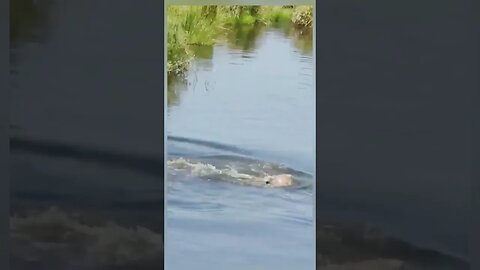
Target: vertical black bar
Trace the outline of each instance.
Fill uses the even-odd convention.
[[[10,117],[10,169],[11,269],[163,269],[163,167],[164,140],[163,123],[164,105],[163,78],[164,61],[163,45],[163,1],[150,0],[86,1],[64,0],[14,0],[12,4],[11,16],[12,30],[10,52],[10,80],[11,96]]]
[[[479,140],[480,136],[480,83],[480,31],[479,27],[480,23],[480,3],[477,1],[471,1],[472,9],[472,17],[475,19],[471,26],[472,32],[472,36],[475,40],[477,45],[471,58],[476,62],[476,66],[472,69],[476,76],[476,80],[472,89],[472,98],[470,106],[471,110],[472,128],[472,149],[471,154],[472,158],[471,163],[471,199],[472,197],[471,224],[470,249],[471,269],[480,269],[480,247],[480,144]]]
[[[9,150],[8,143],[8,99],[9,95],[8,86],[8,76],[9,58],[8,54],[9,44],[9,1],[0,1],[0,268],[5,269],[9,269],[8,260],[9,253],[8,252],[8,223],[9,195],[8,158]]]
[[[472,143],[472,161],[471,165],[472,169],[471,186],[471,197],[472,201],[471,222],[470,251],[471,265],[471,269],[480,269],[480,257],[477,255],[480,254],[480,183],[480,149],[478,140],[480,133],[479,117],[480,113],[478,104],[480,100],[477,92],[472,100],[472,101],[473,129],[472,138],[475,138]]]

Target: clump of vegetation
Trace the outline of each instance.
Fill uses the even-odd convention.
[[[188,69],[191,60],[193,56],[188,49],[185,42],[186,39],[184,31],[180,30],[178,25],[172,26],[172,31],[168,31],[167,37],[168,41],[167,52],[167,72],[169,76],[174,75],[179,75],[184,73]]]
[[[263,7],[263,9],[264,23],[268,25],[273,24],[290,23],[294,9],[289,7]]]
[[[299,6],[293,13],[292,22],[298,27],[311,28],[313,23],[313,7],[309,6]]]
[[[188,46],[192,44],[202,44],[212,42],[213,44],[212,32],[208,27],[209,23],[208,20],[203,19],[201,12],[197,7],[169,6],[167,12],[168,12],[167,21],[168,28],[167,31],[167,72],[169,77],[183,74],[189,68],[193,55]]]
[[[190,6],[172,6],[167,7],[167,72],[169,77],[182,75],[187,71],[194,56],[193,51],[189,48],[193,45],[213,45],[219,35],[227,34],[229,30],[236,26],[255,25],[255,24],[268,25],[275,25],[292,23],[299,27],[312,28],[312,8],[301,6]]]

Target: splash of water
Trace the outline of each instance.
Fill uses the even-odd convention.
[[[243,167],[239,164],[227,163],[222,166],[221,164],[216,165],[198,161],[188,160],[184,158],[178,158],[176,159],[168,160],[167,165],[169,170],[172,174],[176,174],[178,172],[183,172],[195,177],[211,180],[220,180],[255,186],[289,186],[293,185],[293,179],[291,175],[287,174],[281,174],[269,172],[267,169],[271,169],[272,166],[268,164],[263,164],[260,166],[249,166],[249,164],[243,164]]]

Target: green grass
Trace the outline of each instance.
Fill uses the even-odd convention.
[[[303,6],[299,6],[299,7],[295,9],[293,13],[292,22],[298,27],[312,28],[313,22],[313,8],[311,7]]]
[[[167,72],[169,78],[183,75],[187,71],[194,56],[193,51],[189,48],[193,45],[213,45],[221,35],[228,34],[229,30],[239,26],[268,25],[292,24],[298,27],[308,28],[312,28],[312,7],[300,6],[189,6],[167,6]]]
[[[270,24],[276,24],[287,23],[291,22],[292,17],[294,9],[293,8],[275,7],[266,7],[264,13],[264,19],[265,23]]]

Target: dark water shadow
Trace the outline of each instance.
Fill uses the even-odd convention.
[[[188,87],[191,83],[186,78],[177,76],[170,76],[168,77],[167,86],[167,105],[168,107],[177,105],[180,101],[180,97],[182,92],[188,90]]]

